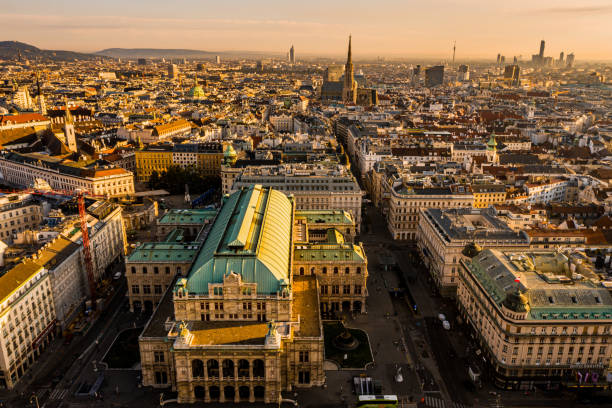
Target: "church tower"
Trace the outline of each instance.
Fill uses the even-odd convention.
[[[65,108],[66,110],[65,114],[64,133],[66,144],[68,148],[71,152],[77,152],[77,146],[75,133],[74,122],[68,106],[67,100],[66,99]]]
[[[354,79],[354,70],[352,60],[351,40],[351,36],[349,36],[348,52],[347,61],[345,65],[343,88],[342,93],[344,102],[355,103],[356,101],[356,85]]]

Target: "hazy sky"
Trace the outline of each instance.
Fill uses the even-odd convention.
[[[486,0],[303,0],[298,2],[289,0],[97,0],[0,0],[0,40],[18,40],[46,49],[63,49],[89,52],[113,47],[132,48],[189,48],[213,51],[240,50],[286,52],[293,43],[297,54],[340,56],[345,53],[348,34],[353,33],[353,51],[355,58],[372,56],[423,57],[449,58],[452,53],[452,42],[457,40],[457,59],[476,57],[493,58],[499,51],[508,58],[518,54],[526,58],[537,52],[541,38],[547,41],[546,55],[558,57],[560,51],[574,52],[578,59],[612,59],[612,0],[514,0],[508,1]]]

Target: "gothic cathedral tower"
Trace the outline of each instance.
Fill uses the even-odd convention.
[[[342,91],[343,101],[349,103],[355,103],[357,94],[356,89],[356,84],[354,78],[354,70],[352,60],[351,40],[351,36],[349,36],[348,52],[347,61],[345,67],[343,87]]]

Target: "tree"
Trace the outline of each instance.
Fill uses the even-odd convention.
[[[159,187],[160,181],[160,176],[157,171],[154,170],[151,175],[148,182],[148,187],[151,189],[156,189]]]

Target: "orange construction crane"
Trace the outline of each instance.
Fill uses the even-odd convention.
[[[96,309],[96,287],[93,263],[91,253],[85,207],[84,198],[84,193],[78,193],[78,207],[80,219],[82,235],[83,248],[85,260],[85,264],[89,283],[91,301],[92,305],[92,309]]]
[[[7,193],[25,193],[39,195],[45,197],[53,196],[76,197],[77,199],[82,235],[84,258],[85,256],[85,263],[89,284],[92,307],[95,311],[96,305],[96,283],[94,275],[94,269],[91,251],[85,205],[85,196],[97,198],[101,198],[101,196],[91,194],[85,191],[51,190],[41,190],[33,188],[28,189],[18,190],[17,189],[9,190],[0,190],[0,192]]]

